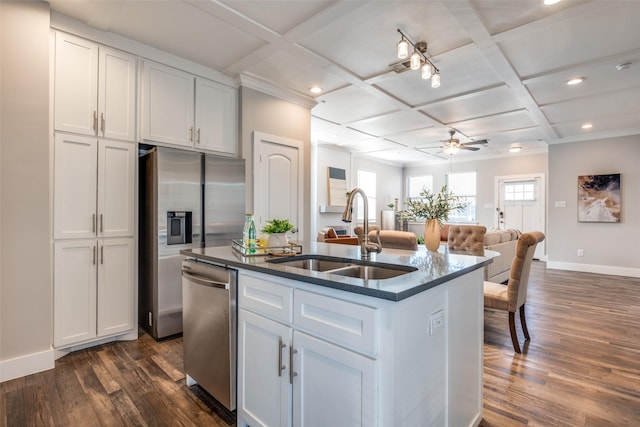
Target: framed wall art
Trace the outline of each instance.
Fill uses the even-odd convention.
[[[328,167],[328,178],[329,200],[329,206],[346,206],[346,194],[347,190],[346,179],[346,173],[345,169],[336,168],[332,167]]]
[[[594,222],[617,223],[621,222],[621,175],[619,174],[595,175],[584,175],[578,176],[578,222]]]

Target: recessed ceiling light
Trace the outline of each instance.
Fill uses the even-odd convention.
[[[568,86],[569,85],[576,85],[581,83],[586,79],[582,77],[577,77],[571,79],[566,82]]]
[[[619,71],[623,71],[628,69],[631,67],[632,63],[630,62],[627,62],[623,63],[616,65],[616,69]]]
[[[590,129],[594,126],[590,123],[586,123],[582,125],[582,129]]]
[[[509,147],[509,152],[514,153],[520,152],[522,148],[521,146],[517,145],[513,145]]]
[[[310,92],[314,94],[318,94],[322,92],[322,88],[321,88],[318,86],[314,86],[310,88]]]
[[[544,0],[544,5],[552,5],[557,3],[561,1],[562,0]]]

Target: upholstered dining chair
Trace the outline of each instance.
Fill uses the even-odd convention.
[[[472,252],[481,252],[484,248],[484,237],[486,233],[486,226],[465,225],[449,224],[448,241],[448,245],[450,249],[461,250],[466,250]]]
[[[526,325],[525,312],[525,306],[528,282],[534,253],[538,243],[544,240],[545,236],[540,232],[529,232],[521,235],[518,240],[517,244],[516,253],[511,266],[510,274],[507,285],[484,281],[484,306],[487,308],[507,311],[509,315],[509,328],[514,349],[516,353],[521,353],[521,351],[516,332],[515,321],[515,311],[519,310],[521,324],[526,341],[530,341],[530,336]]]

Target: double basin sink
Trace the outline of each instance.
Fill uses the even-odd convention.
[[[278,258],[266,261],[274,264],[306,270],[319,272],[367,280],[382,280],[391,278],[410,273],[417,270],[417,268],[395,264],[377,263],[326,256],[309,254],[307,255],[296,256],[292,258]]]

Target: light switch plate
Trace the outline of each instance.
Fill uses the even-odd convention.
[[[433,335],[437,333],[443,329],[445,321],[444,315],[444,311],[441,309],[431,314],[430,318],[429,327],[429,335]]]

